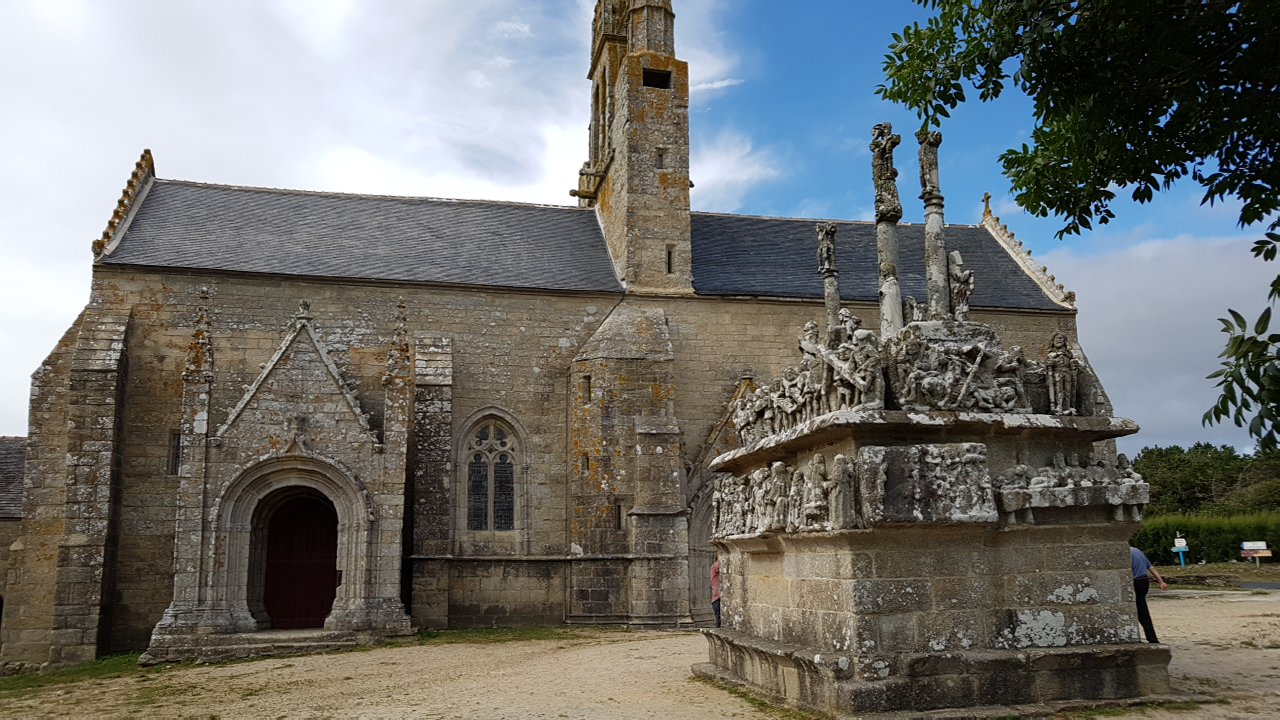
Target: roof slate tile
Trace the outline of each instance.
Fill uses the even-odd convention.
[[[596,215],[592,209],[497,202],[350,195],[212,185],[156,179],[118,246],[101,260],[106,264],[365,280],[589,292],[621,292]],[[693,288],[698,295],[821,298],[823,285],[817,269],[815,220],[691,213]],[[974,307],[1062,310],[983,227],[956,225],[946,227],[947,249],[959,250],[978,280],[971,302]],[[844,300],[877,301],[878,293],[875,226],[868,222],[838,222],[837,251]],[[923,225],[903,224],[898,227],[900,251],[899,275],[904,295],[923,299]]]

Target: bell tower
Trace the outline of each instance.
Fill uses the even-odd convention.
[[[572,192],[582,206],[596,208],[616,272],[630,293],[659,295],[691,295],[689,192],[688,68],[674,53],[674,15],[670,0],[596,0],[589,78],[592,82],[592,113],[588,159],[580,172],[578,188]]]

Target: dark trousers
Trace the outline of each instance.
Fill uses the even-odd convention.
[[[711,602],[715,616],[715,627],[721,627],[721,600],[718,598]]]
[[[1159,643],[1149,611],[1146,598],[1149,590],[1150,581],[1149,577],[1134,578],[1134,582],[1138,619],[1146,638],[1149,643]]]

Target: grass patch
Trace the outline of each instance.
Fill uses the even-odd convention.
[[[553,627],[516,627],[514,628],[484,628],[449,630],[423,630],[418,633],[418,640],[435,644],[448,644],[469,643],[480,644],[514,642],[537,640],[560,640],[586,638],[584,634],[576,630]]]
[[[1102,707],[1073,713],[1065,717],[1069,718],[1082,720],[1088,718],[1113,717],[1123,716],[1132,712],[1135,708],[1127,707]],[[1143,706],[1145,708],[1152,706]]]
[[[1117,717],[1128,716],[1135,714],[1144,715],[1144,711],[1152,710],[1157,711],[1173,711],[1180,712],[1198,710],[1204,703],[1188,701],[1175,701],[1146,704],[1123,706],[1102,707],[1070,713],[1065,715],[1057,716],[1074,720],[1083,720],[1091,718]]]
[[[138,665],[139,654],[125,654],[105,657],[96,661],[40,673],[32,672],[0,678],[0,696],[10,696],[47,687],[91,680],[109,679],[158,672],[159,668],[143,668]]]
[[[777,705],[740,688],[706,679],[695,678],[695,681],[714,687],[744,701],[757,711],[779,720],[820,720],[825,716],[809,713],[789,707]]]
[[[1185,575],[1201,576],[1206,575],[1222,575],[1231,577],[1238,581],[1273,581],[1280,582],[1280,563],[1267,562],[1257,565],[1251,561],[1244,561],[1186,565],[1185,569],[1176,565],[1158,567],[1159,572],[1168,579],[1176,578]]]

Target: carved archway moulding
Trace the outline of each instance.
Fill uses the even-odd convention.
[[[235,631],[246,632],[262,629],[265,618],[259,607],[261,598],[250,597],[250,587],[261,588],[260,583],[250,581],[253,574],[263,569],[255,566],[252,540],[255,515],[260,504],[276,491],[287,488],[309,488],[319,493],[332,503],[338,518],[337,568],[342,578],[326,627],[332,627],[337,618],[349,630],[352,612],[359,616],[370,591],[369,574],[373,518],[372,502],[366,487],[358,478],[334,461],[311,454],[290,453],[263,458],[237,473],[215,500],[211,520],[215,531],[208,594],[215,605],[222,605],[230,611]]]

